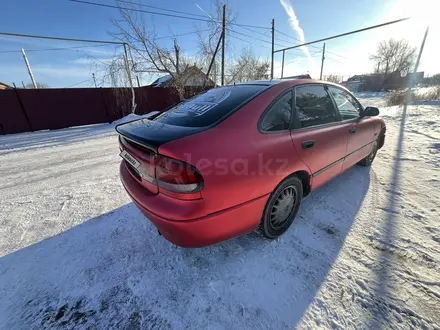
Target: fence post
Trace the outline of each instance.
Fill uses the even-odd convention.
[[[31,123],[24,106],[20,97],[17,89],[15,88],[14,87],[14,91],[20,105],[20,107],[26,119],[28,125],[30,129],[30,131],[34,131],[33,127],[32,127]]]
[[[103,103],[105,111],[107,115],[108,121],[110,124],[112,121],[111,114],[109,114],[107,106],[104,95],[103,96],[103,91],[102,87],[99,87],[100,91],[101,99]]]

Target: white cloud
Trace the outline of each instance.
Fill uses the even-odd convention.
[[[296,32],[297,36],[301,43],[305,43],[305,38],[303,29],[300,26],[292,5],[291,4],[289,0],[280,0],[280,2],[286,12],[286,13],[289,17],[289,21],[291,28]],[[311,58],[310,53],[307,47],[305,45],[304,47],[300,47],[300,48],[309,58],[310,59]]]

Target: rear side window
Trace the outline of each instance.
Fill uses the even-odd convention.
[[[292,109],[292,93],[293,92],[289,91],[279,98],[269,109],[261,123],[261,129],[264,131],[280,131],[289,130],[290,126],[291,113]]]
[[[296,98],[295,102],[296,116],[301,128],[310,127],[329,123],[338,121],[339,119],[334,108],[332,100],[322,85],[306,85],[304,86],[300,86],[295,89],[295,94]]]
[[[358,118],[362,110],[360,104],[349,94],[343,90],[338,88],[333,87],[329,87],[329,90],[334,99],[337,106],[342,119],[343,120]]]
[[[235,86],[228,86],[209,90],[173,107],[161,115],[154,119],[155,121],[171,125],[189,127],[205,127],[211,125],[232,112],[241,105],[263,91],[268,86],[260,85],[239,85]]]

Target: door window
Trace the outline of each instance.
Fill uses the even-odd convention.
[[[264,131],[284,131],[290,129],[290,124],[292,104],[292,92],[290,91],[286,93],[275,102],[266,113],[264,118],[261,123],[261,129]]]
[[[297,87],[295,90],[296,99],[295,104],[297,120],[301,123],[298,126],[302,128],[316,126],[339,121],[339,118],[334,108],[332,100],[322,85],[306,85]]]
[[[358,118],[362,109],[359,103],[349,94],[341,89],[333,87],[329,87],[329,90],[334,99],[337,106],[342,119],[343,120]]]

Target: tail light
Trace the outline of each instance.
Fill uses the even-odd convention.
[[[163,156],[158,156],[156,163],[156,182],[159,187],[172,192],[179,193],[192,193],[200,191],[203,187],[203,178],[199,171],[193,166],[184,162],[173,159]]]
[[[204,186],[204,181],[200,172],[193,166],[185,162],[170,158],[165,156],[159,155],[137,143],[131,141],[120,136],[119,139],[121,151],[125,149],[135,157],[141,164],[140,166],[135,169],[127,163],[131,174],[148,189],[153,192],[157,193],[158,189],[163,193],[175,198],[184,199],[201,198],[196,196],[191,196],[191,194],[200,192]]]

